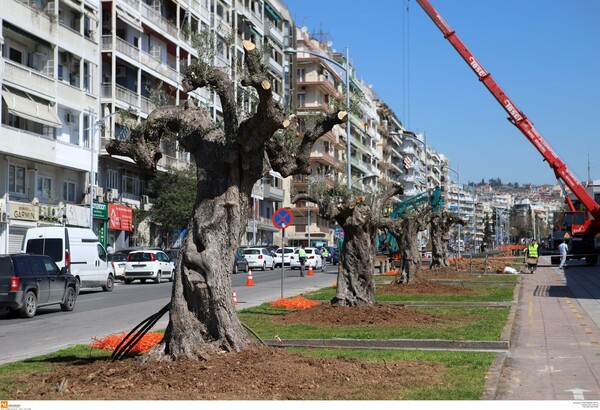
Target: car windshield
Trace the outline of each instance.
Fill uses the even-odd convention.
[[[243,251],[244,255],[259,255],[261,253],[260,249],[247,249]]]
[[[152,260],[152,255],[149,253],[131,253],[129,256],[129,261],[132,262],[147,262]]]
[[[108,256],[108,260],[111,261],[126,261],[127,259],[127,254],[109,254]]]

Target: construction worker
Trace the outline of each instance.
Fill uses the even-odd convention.
[[[304,268],[306,261],[306,253],[304,245],[302,245],[300,249],[298,251],[299,260],[300,264],[300,276],[303,277],[304,277]]]
[[[568,251],[568,246],[565,240],[563,240],[561,244],[558,247],[558,248],[560,255],[560,260],[559,269],[563,269],[565,267]]]
[[[327,260],[328,256],[329,258],[329,253],[326,247],[323,247],[322,250],[321,254],[322,260],[322,271],[324,271]]]
[[[537,242],[534,237],[531,242],[525,250],[526,258],[527,265],[530,272],[532,274],[536,271],[538,260],[538,246]]]

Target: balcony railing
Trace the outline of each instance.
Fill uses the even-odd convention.
[[[141,11],[143,16],[154,24],[158,27],[166,32],[172,36],[176,39],[178,38],[178,31],[177,27],[166,19],[162,17],[162,15],[151,9],[149,5],[142,3],[143,6]]]
[[[24,86],[32,90],[35,90],[53,96],[55,95],[55,83],[54,79],[48,77],[35,70],[6,59],[3,59],[4,65],[3,69],[4,73],[4,78],[10,82]]]

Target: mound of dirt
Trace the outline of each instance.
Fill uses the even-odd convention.
[[[414,283],[403,284],[399,285],[395,284],[381,285],[377,286],[377,293],[394,294],[418,294],[422,295],[427,294],[431,295],[458,294],[462,295],[475,293],[472,289],[450,284],[436,283],[437,282],[427,280]]]
[[[449,318],[443,315],[427,314],[405,306],[390,304],[376,304],[366,307],[355,307],[333,306],[328,303],[322,303],[316,306],[306,309],[300,310],[275,318],[273,322],[282,324],[301,323],[331,326],[348,326],[367,325],[388,326],[407,325],[429,323],[448,322]]]

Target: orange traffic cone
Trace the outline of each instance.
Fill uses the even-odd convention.
[[[233,290],[233,300],[234,306],[237,306],[238,304],[237,298],[237,294],[235,290]]]
[[[252,277],[252,272],[250,268],[248,271],[248,275],[247,279],[246,286],[254,286],[253,278]]]
[[[308,270],[308,276],[313,276],[313,270],[312,266],[309,265]]]

